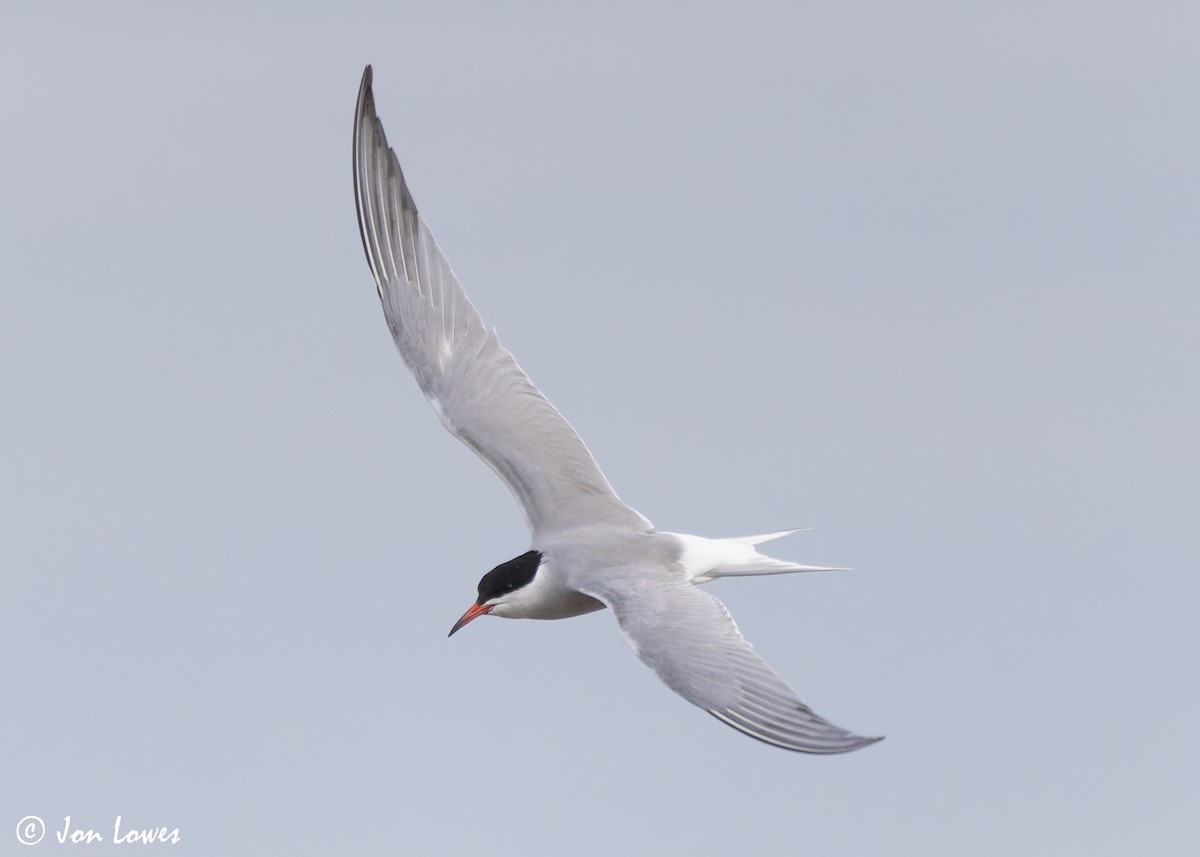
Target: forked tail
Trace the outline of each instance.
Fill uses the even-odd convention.
[[[681,534],[671,534],[681,540],[683,550],[679,560],[687,572],[690,581],[695,584],[706,583],[719,577],[763,575],[813,571],[846,570],[841,568],[803,565],[776,559],[759,553],[755,546],[759,544],[795,533],[801,529],[792,529],[773,533],[717,539]]]

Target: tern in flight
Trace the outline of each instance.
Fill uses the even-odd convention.
[[[480,616],[558,620],[610,608],[624,639],[669,688],[733,728],[776,747],[827,755],[855,750],[881,739],[856,735],[821,718],[753,651],[721,602],[696,586],[718,578],[821,570],[763,556],[755,546],[796,530],[737,538],[711,539],[656,530],[650,521],[619,499],[577,433],[535,386],[472,306],[418,210],[375,110],[370,65],[361,81],[354,123],[353,159],[355,199],[362,242],[387,322],[399,352],[446,428],[497,472],[518,501],[532,535],[531,550],[490,570],[479,582],[477,600],[452,627],[451,634]]]

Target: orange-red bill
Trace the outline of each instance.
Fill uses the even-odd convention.
[[[454,625],[447,636],[451,636],[464,626],[476,618],[491,612],[495,605],[485,605],[473,604]]]

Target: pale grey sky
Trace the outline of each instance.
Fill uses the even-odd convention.
[[[0,854],[56,853],[64,816],[111,839],[112,821],[180,829],[172,854],[847,855],[1179,854],[1200,843],[1197,526],[1200,474],[1200,116],[1195,4],[391,4],[9,4],[0,38],[2,310],[0,314],[0,543],[3,557]],[[717,582],[713,587],[758,650],[824,716],[886,742],[846,757],[783,753],[740,736],[670,693],[627,649],[606,612],[560,623],[481,621],[445,640],[482,573],[528,547],[521,516],[499,480],[443,430],[391,346],[359,242],[351,197],[350,128],[360,73],[373,62],[379,110],[427,219],[483,317],[584,437],[619,493],[663,528],[719,536],[814,525],[773,548],[786,560],[854,566],[855,572]],[[24,849],[12,831],[29,814],[46,820],[46,840]]]

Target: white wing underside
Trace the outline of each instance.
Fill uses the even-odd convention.
[[[363,247],[377,284],[383,311],[399,352],[447,429],[474,451],[503,479],[518,501],[530,530],[540,533],[606,522],[648,531],[652,525],[645,518],[619,500],[579,436],[532,383],[473,308],[419,213],[375,111],[369,65],[363,76],[355,119],[354,170],[356,202]]]
[[[718,600],[680,577],[666,578],[632,569],[628,574],[614,574],[585,588],[587,593],[606,604],[613,611],[624,639],[672,690],[729,725],[761,741],[790,750],[821,754],[848,752],[881,740],[853,734],[817,716],[753,649],[738,630],[727,610]]]

